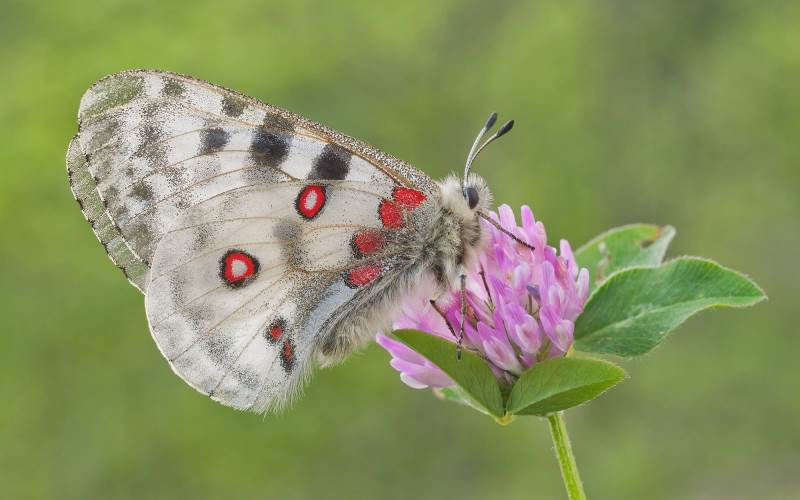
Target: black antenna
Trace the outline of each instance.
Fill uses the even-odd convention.
[[[514,124],[514,119],[507,122],[479,148],[475,153],[473,158],[477,156],[486,146],[495,140],[509,132],[513,128]]]
[[[504,125],[479,147],[477,146],[483,138],[494,125],[497,119],[497,112],[492,112],[481,130],[477,136],[471,148],[467,158],[462,185],[466,184],[467,177],[471,168],[472,164],[479,153],[489,144],[495,140],[509,132],[514,127],[514,120],[507,121]]]
[[[491,129],[494,125],[497,119],[497,114],[496,112],[492,112],[488,118],[487,121],[484,126],[484,131],[487,131]]]

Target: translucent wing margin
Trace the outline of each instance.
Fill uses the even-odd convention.
[[[145,289],[149,269],[127,245],[121,232],[105,209],[105,205],[98,192],[96,183],[89,171],[86,159],[75,137],[70,141],[67,157],[67,169],[72,193],[79,205],[83,214],[114,264],[121,269],[131,284],[141,291]]]
[[[363,182],[376,185],[407,186],[431,194],[436,188],[434,182],[419,170],[364,143],[294,114],[218,86],[189,77],[166,72],[140,70],[113,74],[96,83],[82,98],[79,113],[79,132],[71,144],[67,162],[73,191],[98,237],[105,245],[110,256],[140,290],[146,287],[148,270],[159,241],[186,210],[207,199],[247,186],[318,179]]]

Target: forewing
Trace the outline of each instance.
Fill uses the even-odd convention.
[[[150,71],[128,71],[106,77],[89,89],[82,99],[79,114],[79,132],[70,147],[68,166],[73,190],[87,215],[95,231],[114,261],[126,271],[132,283],[141,289],[146,282],[148,269],[159,241],[188,210],[206,200],[249,186],[317,180],[361,181],[372,185],[411,187],[431,195],[436,188],[432,180],[419,170],[361,142],[281,109],[199,80],[171,73]]]
[[[290,180],[279,184],[244,187],[196,203],[163,238],[155,253],[145,302],[152,336],[176,373],[194,388],[224,404],[241,409],[263,410],[280,407],[296,393],[311,369],[321,334],[330,330],[357,295],[380,283],[404,247],[397,242],[407,236],[416,213],[425,215],[424,195],[416,191],[419,203],[412,207],[403,204],[408,193],[389,186],[355,181],[319,181],[315,184]],[[388,215],[387,206],[397,207],[403,217],[400,224]],[[320,189],[313,203],[302,196],[311,187]]]

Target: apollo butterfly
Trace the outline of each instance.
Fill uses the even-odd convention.
[[[152,336],[177,375],[195,389],[226,405],[259,412],[280,408],[296,394],[314,366],[335,363],[366,344],[375,332],[385,327],[398,298],[425,280],[440,293],[453,287],[484,243],[481,221],[492,199],[485,182],[468,168],[484,146],[512,128],[510,121],[479,147],[479,141],[496,122],[493,113],[470,151],[464,175],[436,182],[416,168],[352,138],[287,111],[197,79],[167,72],[136,70],[109,75],[96,83],[82,97],[78,115],[79,129],[68,148],[67,167],[72,193],[110,258],[145,296],[146,313]]]

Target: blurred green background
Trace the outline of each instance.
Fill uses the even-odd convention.
[[[567,413],[575,449],[590,499],[800,499],[800,405],[798,375],[798,247],[800,243],[800,6],[799,2],[705,1],[374,2],[140,1],[3,2],[0,17],[0,230],[0,498],[282,498],[458,498],[564,498],[545,422],[529,418],[502,428],[473,412],[437,402],[429,392],[407,389],[388,365],[388,354],[373,346],[344,365],[318,373],[299,404],[278,417],[237,413],[200,396],[174,376],[150,339],[141,296],[109,262],[70,196],[63,161],[82,93],[95,79],[125,68],[161,68],[194,75],[284,107],[365,140],[438,176],[460,168],[473,135],[489,111],[518,120],[515,132],[488,151],[475,168],[486,177],[500,202],[531,205],[548,227],[552,243],[563,237],[577,245],[611,226],[637,221],[674,224],[679,232],[670,255],[699,254],[744,271],[766,288],[771,300],[753,309],[707,313],[693,319],[652,355],[624,364],[632,378],[591,404]]]

